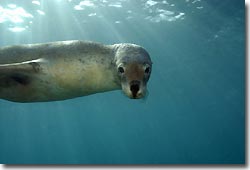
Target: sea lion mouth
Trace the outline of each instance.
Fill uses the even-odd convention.
[[[140,96],[138,92],[140,91],[140,81],[136,80],[132,80],[134,81],[131,81],[130,85],[130,89],[132,96],[130,96],[134,99],[141,97]]]
[[[131,81],[131,82],[127,84],[128,83],[124,83],[124,85],[122,82],[122,89],[125,95],[131,99],[140,99],[144,97],[145,95],[145,88],[142,84],[141,81]]]

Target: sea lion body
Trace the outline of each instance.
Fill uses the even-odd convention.
[[[0,48],[0,98],[17,102],[37,102],[62,100],[113,90],[120,89],[122,88],[121,79],[117,71],[117,59],[116,55],[120,45],[103,45],[98,43],[81,41],[60,41],[62,42],[57,42],[42,44],[23,45]]]

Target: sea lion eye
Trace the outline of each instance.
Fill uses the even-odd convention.
[[[120,66],[119,68],[118,66],[118,72],[122,74],[123,72],[124,74],[124,68]]]
[[[148,67],[145,69],[145,73],[148,74],[150,71],[150,67]]]

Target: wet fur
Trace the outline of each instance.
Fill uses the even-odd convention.
[[[104,45],[97,43],[81,41],[63,41],[61,42],[57,42],[42,44],[37,44],[14,46],[0,48],[0,98],[17,102],[39,102],[61,100],[83,96],[112,90],[121,89],[121,84],[120,79],[117,73],[117,63],[120,58],[119,53],[117,56],[117,49],[124,45]]]

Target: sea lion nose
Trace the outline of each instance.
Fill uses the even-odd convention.
[[[130,89],[132,93],[134,99],[135,98],[136,98],[138,92],[140,88],[140,81],[134,80],[132,81],[131,81],[130,85]]]

